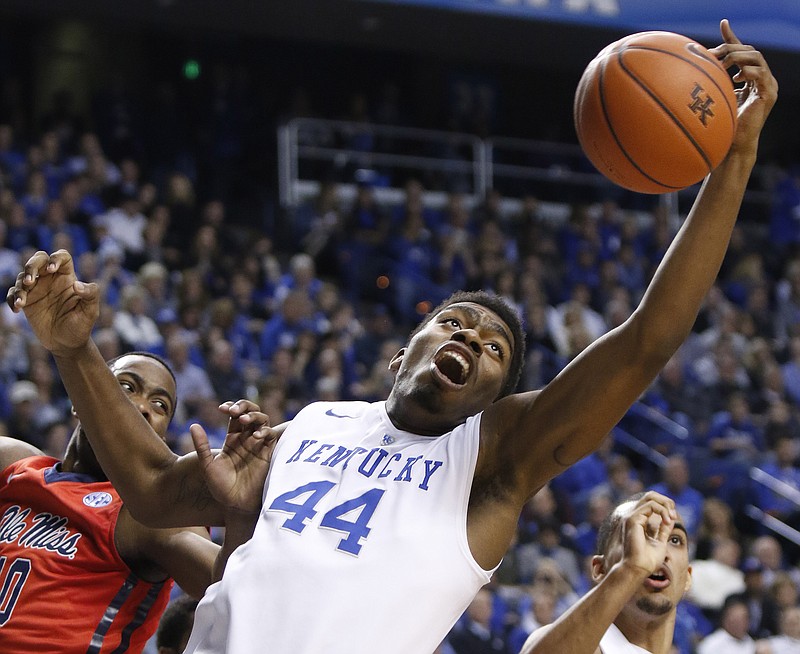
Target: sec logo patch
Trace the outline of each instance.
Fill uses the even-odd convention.
[[[107,492],[94,492],[88,494],[83,497],[83,503],[87,506],[95,508],[98,508],[106,506],[111,503],[113,499],[111,494]]]

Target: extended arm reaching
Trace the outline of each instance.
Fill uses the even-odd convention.
[[[224,451],[211,456],[216,472],[234,476],[227,482],[225,495],[215,498],[206,482],[204,469],[195,453],[177,457],[160,439],[120,387],[90,337],[99,310],[96,284],[83,284],[76,279],[71,255],[63,250],[51,254],[35,252],[6,296],[13,311],[23,310],[36,336],[53,355],[64,383],[99,462],[135,518],[151,526],[165,527],[223,524],[226,507],[250,501],[250,495],[235,495],[239,491],[252,493],[253,476],[241,458],[234,460]],[[266,426],[266,417],[251,403],[227,403],[219,407],[231,417],[231,429],[248,431],[273,443],[279,434]]]
[[[733,81],[745,83],[738,93],[740,103],[737,129],[732,146],[724,162],[706,179],[692,209],[657,270],[638,308],[624,324],[602,337],[580,354],[543,391],[509,396],[497,402],[485,412],[482,427],[482,451],[478,474],[515,469],[514,501],[520,504],[551,478],[596,448],[689,334],[703,300],[718,274],[756,156],[759,136],[768,115],[777,98],[777,84],[762,55],[751,47],[740,43],[725,20],[720,26],[725,43],[712,50],[726,67],[739,67]]]

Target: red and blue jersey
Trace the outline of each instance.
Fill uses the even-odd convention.
[[[44,456],[21,459],[0,472],[0,652],[26,652],[70,654],[114,654],[140,652],[157,627],[160,617],[168,602],[172,582],[151,583],[140,580],[120,557],[115,544],[115,527],[123,503],[109,482],[97,480],[85,474],[65,473],[56,459]]]

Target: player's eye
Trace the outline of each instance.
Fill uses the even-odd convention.
[[[134,391],[134,387],[133,386],[130,382],[124,380],[119,382],[121,387],[127,392],[130,393]]]
[[[490,341],[487,345],[492,351],[502,359],[505,355],[503,348],[496,343]]]

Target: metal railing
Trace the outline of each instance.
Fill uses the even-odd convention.
[[[278,178],[280,204],[285,209],[296,207],[318,189],[321,176],[320,169],[338,171],[341,185],[353,185],[352,173],[359,167],[386,170],[389,177],[401,180],[422,174],[436,174],[450,181],[447,187],[455,187],[466,195],[471,205],[480,202],[489,190],[509,187],[517,190],[516,197],[521,197],[530,191],[545,190],[554,202],[567,202],[581,192],[599,195],[606,191],[619,194],[622,190],[593,169],[578,145],[507,137],[480,138],[470,134],[437,130],[313,118],[295,118],[278,127]],[[743,213],[758,218],[766,217],[772,194],[763,190],[747,190],[743,203]],[[670,215],[677,216],[682,202],[690,202],[699,189],[699,184],[677,193],[659,195],[656,200]]]

